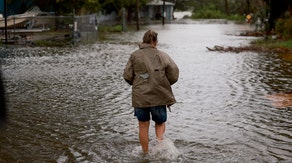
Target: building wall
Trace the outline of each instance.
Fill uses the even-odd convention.
[[[142,12],[144,13],[140,14],[151,19],[156,20],[154,19],[158,20],[161,19],[162,14],[163,10],[163,6],[157,5],[153,5],[149,6],[146,6],[146,10],[142,10]],[[170,21],[172,20],[173,6],[165,6],[165,15],[164,15],[166,20]]]

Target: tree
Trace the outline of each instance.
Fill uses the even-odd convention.
[[[224,0],[225,2],[225,7],[227,16],[228,15],[230,15],[228,3],[228,0]]]
[[[75,10],[76,14],[79,14],[79,16],[82,12],[82,10],[86,10],[87,13],[95,13],[100,10],[101,10],[101,6],[99,0],[56,0],[56,10],[58,14],[65,14],[72,13],[73,9]]]
[[[136,8],[136,0],[101,0],[100,2],[101,4],[102,12],[107,14],[111,14],[109,13],[113,12],[120,13],[118,12],[122,9],[120,8],[125,8],[127,10],[128,16],[128,21],[131,21],[132,20],[132,16]],[[147,3],[151,1],[152,0],[139,0],[139,7],[140,9],[142,5],[143,6]]]
[[[275,28],[275,23],[277,19],[284,15],[284,14],[288,9],[292,7],[292,0],[280,0],[282,1],[276,0],[265,0],[268,5],[270,6],[270,10],[269,25],[269,30],[271,30]]]
[[[95,13],[101,10],[101,5],[99,1],[100,0],[85,0],[85,2],[83,6],[83,8],[89,12],[90,13]]]
[[[191,10],[194,5],[192,4],[194,4],[194,0],[169,0],[169,2],[171,2],[175,4],[174,9],[174,11],[178,10],[179,11],[184,11]]]

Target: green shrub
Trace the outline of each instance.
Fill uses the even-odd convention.
[[[121,32],[122,30],[122,26],[120,25],[110,26],[106,25],[102,25],[98,27],[98,31],[103,32]]]
[[[245,21],[245,17],[241,15],[235,14],[233,15],[227,16],[228,21],[229,20],[240,21]]]
[[[219,10],[207,9],[201,9],[203,10],[199,10],[194,13],[193,13],[191,17],[194,19],[219,19],[226,18],[226,15],[220,11]]]
[[[279,18],[281,19],[278,19],[277,23],[276,21],[275,29],[277,33],[282,34],[283,34],[285,29],[284,28],[285,20],[283,18]]]
[[[285,29],[284,33],[287,37],[291,37],[292,35],[292,18],[291,18],[287,19],[287,20],[285,24]]]
[[[287,48],[290,48],[291,50],[292,46],[292,39],[288,39],[290,40],[286,40],[278,43],[279,45],[279,46]]]
[[[263,39],[258,39],[260,40],[256,40],[250,43],[253,45],[264,47],[275,48],[287,48],[292,49],[292,39],[282,39],[278,40],[270,39],[267,40]]]
[[[38,46],[45,47],[45,46],[50,47],[61,47],[70,45],[70,41],[64,41],[66,40],[60,41],[52,41],[40,40],[38,41],[34,41],[33,44],[34,46]]]
[[[112,30],[115,32],[121,32],[122,30],[122,26],[121,25],[118,25],[114,26]]]
[[[244,21],[246,19],[242,16],[237,14],[229,15],[229,16],[224,12],[220,10],[214,5],[211,4],[204,7],[200,8],[198,8],[194,9],[193,13],[191,17],[191,18],[196,19],[224,19],[240,21]]]
[[[292,37],[292,17],[288,18],[281,18],[277,20],[275,27],[276,32],[284,37],[290,37],[288,38]]]

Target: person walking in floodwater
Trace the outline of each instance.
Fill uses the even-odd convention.
[[[179,70],[175,62],[171,59],[169,55],[157,49],[157,45],[158,41],[157,36],[159,34],[152,30],[148,30],[144,35],[143,39],[143,43],[139,44],[139,49],[133,52],[130,57],[128,61],[124,70],[123,76],[125,80],[128,84],[132,85],[132,105],[134,108],[134,114],[137,118],[139,123],[139,137],[141,146],[144,153],[148,153],[149,136],[150,116],[151,114],[152,119],[155,123],[155,127],[156,137],[159,142],[163,141],[163,137],[165,132],[165,123],[167,119],[167,112],[166,107],[169,107],[176,102],[174,95],[171,88],[171,85],[177,82],[179,75]]]

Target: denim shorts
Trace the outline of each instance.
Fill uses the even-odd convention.
[[[167,118],[167,114],[166,107],[165,105],[161,106],[157,106],[144,108],[134,108],[134,116],[136,116],[138,120],[143,122],[151,120],[150,119],[150,114],[151,116],[153,121],[154,121],[159,124],[166,122]]]

